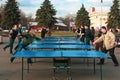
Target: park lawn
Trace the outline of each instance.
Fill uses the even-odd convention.
[[[52,32],[52,36],[76,36],[76,33],[74,33],[71,31],[55,31],[57,32]]]
[[[52,32],[52,35],[50,36],[76,36],[76,33],[75,33],[71,31],[56,31]],[[37,35],[38,37],[42,34],[40,33],[36,33],[36,37]]]
[[[51,36],[76,36],[76,33],[75,33],[71,31],[53,31]],[[9,32],[0,32],[0,35],[4,36],[8,36]],[[39,36],[42,34],[40,32],[36,32],[36,36],[40,37]],[[22,33],[25,34],[27,33]]]

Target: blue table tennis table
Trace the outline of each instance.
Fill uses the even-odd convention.
[[[66,37],[61,37],[57,38],[45,38],[42,40],[79,40],[79,39],[72,37],[74,38],[69,37],[65,38]]]
[[[17,53],[13,55],[13,57],[18,58],[22,58],[22,76],[21,80],[24,80],[24,58],[100,58],[98,59],[105,58],[111,58],[109,55],[102,52],[96,51],[89,51],[85,50],[87,51],[81,50],[26,50],[18,52]],[[100,65],[100,79],[102,80],[102,65]]]
[[[31,43],[32,44],[43,44],[41,45],[46,44],[60,44],[73,45],[84,45],[85,43],[78,40],[44,40],[40,41],[36,40]]]
[[[78,38],[75,36],[48,36],[50,37],[45,37],[44,40],[50,39],[48,40],[53,39],[68,39],[73,40]]]
[[[41,44],[43,45],[37,44],[31,44],[29,45],[25,48],[32,49],[52,49],[57,50],[58,49],[65,50],[69,50],[67,49],[72,50],[90,50],[94,49],[94,47],[90,45],[68,45],[64,44],[66,45],[62,45],[50,44]]]
[[[33,43],[27,46],[26,48],[30,50],[32,49],[33,50],[47,50],[45,49],[50,50],[92,50],[95,48],[93,46],[89,45],[83,45],[83,42],[81,42],[77,40],[73,40],[65,41],[66,40],[59,41],[55,40],[51,40],[49,41],[45,41],[46,43],[42,43],[39,41],[35,41],[35,43]],[[95,72],[95,58],[94,60],[94,74]],[[87,65],[89,65],[89,61],[87,57]],[[56,60],[58,59],[53,59],[54,62],[58,61]],[[28,73],[29,71],[29,63],[28,65]],[[64,60],[62,59],[61,59],[62,62]],[[47,42],[49,44],[46,44]],[[58,60],[60,61],[60,59]],[[59,44],[56,44],[57,43]],[[84,60],[85,62],[85,59]]]

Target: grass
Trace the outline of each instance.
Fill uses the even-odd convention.
[[[71,31],[55,31],[53,32],[52,32],[51,36],[76,36],[76,33],[74,33]],[[37,35],[38,37],[42,34],[40,33],[36,33],[36,37]]]
[[[51,36],[76,36],[78,34],[71,32],[73,31],[53,31]],[[1,32],[0,30],[0,36],[8,36],[9,32]],[[40,32],[36,32],[36,36],[40,37],[41,33]],[[120,37],[120,32],[116,33],[115,34],[116,37]]]
[[[74,33],[70,31],[56,31],[51,33],[53,34],[50,36],[76,36],[76,33]]]
[[[55,31],[53,32],[52,32],[51,36],[76,36],[76,33],[74,33],[71,31]],[[0,32],[0,35],[4,36],[8,36],[9,32]],[[40,37],[41,33],[40,32],[36,32],[36,36]]]

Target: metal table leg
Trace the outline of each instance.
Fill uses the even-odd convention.
[[[94,75],[96,73],[96,69],[95,62],[95,57],[94,59]]]
[[[29,63],[27,63],[27,71],[29,74]]]
[[[22,56],[22,73],[21,71],[22,76],[21,80],[24,80],[24,58]]]
[[[102,63],[100,66],[100,80],[102,80]]]

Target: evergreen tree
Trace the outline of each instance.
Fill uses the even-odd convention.
[[[17,0],[8,0],[5,5],[4,10],[4,25],[7,26],[7,29],[13,28],[11,27],[15,24],[18,24],[20,20],[20,13],[18,5],[19,4],[15,1]]]
[[[87,12],[83,4],[82,3],[82,7],[81,7],[79,11],[78,9],[77,15],[75,21],[75,25],[78,26],[82,26],[80,25],[84,26],[85,26],[85,25],[89,27],[90,25],[89,13]]]
[[[114,0],[113,3],[113,5],[110,10],[108,19],[107,23],[107,27],[108,29],[113,28],[113,29],[120,28],[120,20],[119,7],[119,0]]]
[[[37,10],[36,17],[36,21],[38,22],[38,26],[45,26],[49,28],[53,27],[56,22],[56,17],[55,19],[56,11],[53,7],[53,6],[49,0],[45,0],[40,8],[40,9]]]
[[[0,6],[0,27],[2,27],[2,22],[4,19],[3,12],[3,8],[4,7]]]

